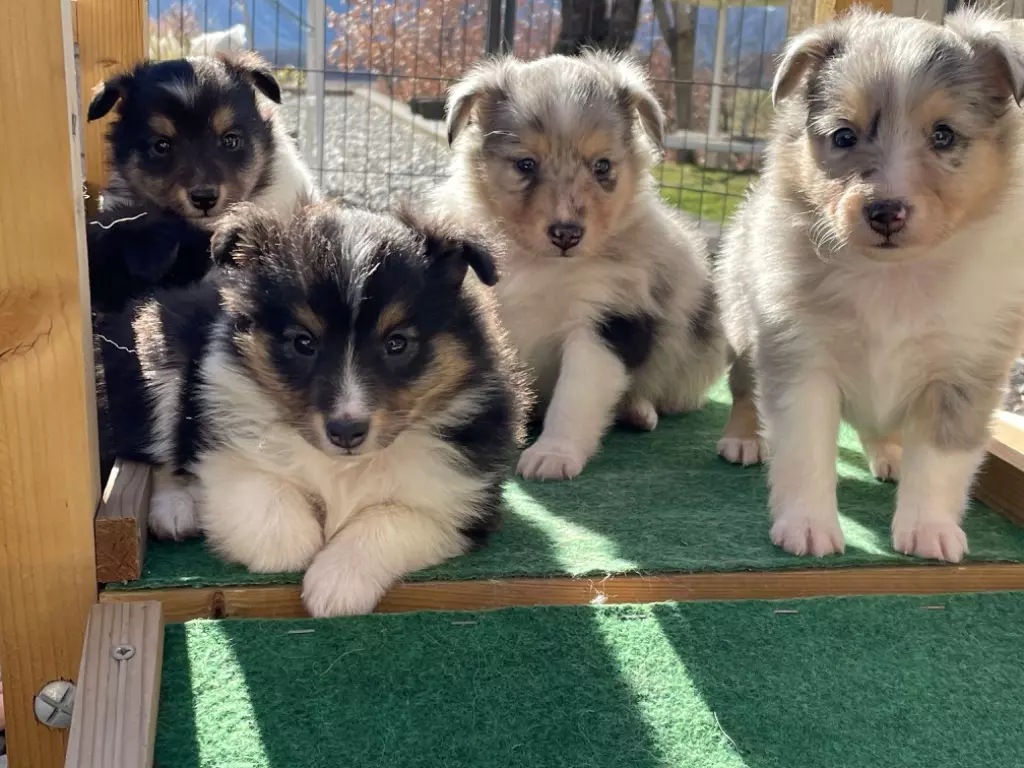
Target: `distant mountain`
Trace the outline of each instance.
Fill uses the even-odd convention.
[[[305,31],[308,27],[308,0],[193,0],[185,4],[192,7],[206,30],[222,29],[248,21],[252,31],[256,49],[278,66],[303,66],[307,44]],[[741,6],[729,8],[727,15],[726,56],[728,61],[765,61],[780,48],[786,37],[788,18],[787,9],[782,6]],[[719,9],[700,7],[698,13],[695,65],[697,70],[712,69]],[[655,23],[643,25],[637,31],[635,46],[643,54],[649,54],[654,42],[661,38]],[[750,87],[765,87],[764,79],[771,77],[771,72],[761,73],[761,82],[757,84],[759,66],[744,66],[737,84]],[[150,15],[155,19],[177,5],[170,0],[149,0]],[[520,0],[520,21],[531,8],[537,13],[555,4],[550,0],[531,0],[529,5]],[[344,11],[348,4],[342,0],[327,0],[326,6],[333,11]],[[328,43],[333,42],[333,31],[327,30]],[[650,0],[644,0],[645,8],[649,7]]]

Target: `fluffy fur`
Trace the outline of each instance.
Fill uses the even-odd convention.
[[[108,316],[98,329],[109,402],[117,404],[105,414],[104,433],[114,454],[158,465],[150,518],[154,533],[177,538],[203,531],[218,553],[257,572],[305,570],[304,599],[314,617],[369,612],[396,579],[482,544],[498,520],[502,485],[521,432],[524,390],[482,283],[493,284],[498,276],[487,248],[409,217],[382,216],[325,204],[312,206],[288,222],[246,203],[223,223],[214,238],[214,258],[222,265],[192,289],[158,294],[118,316]],[[480,281],[464,280],[469,265]]]
[[[943,26],[859,10],[791,40],[778,68],[773,91],[779,110],[765,171],[725,238],[717,279],[728,337],[738,356],[730,377],[736,405],[718,451],[729,460],[750,464],[768,456],[773,542],[794,554],[826,555],[844,549],[836,506],[836,434],[842,417],[857,428],[876,477],[900,480],[891,536],[896,551],[957,562],[968,549],[959,522],[1011,364],[1024,339],[1024,262],[1019,255],[1024,234],[1020,98],[1024,93],[1024,60],[1000,18],[975,12],[954,13]]]
[[[209,232],[233,203],[249,200],[281,215],[289,215],[302,202],[314,200],[318,194],[309,172],[276,114],[276,103],[280,103],[280,89],[268,64],[254,53],[200,57],[140,65],[99,85],[87,110],[89,121],[101,118],[117,106],[118,117],[108,135],[113,163],[110,182],[101,199],[102,215],[88,226],[91,269],[94,307],[102,311],[116,311],[147,288],[182,286],[208,269]]]
[[[586,53],[579,57],[553,56],[527,64],[508,57],[479,66],[453,87],[448,99],[448,130],[456,152],[451,178],[436,194],[436,205],[465,222],[486,222],[503,245],[502,280],[497,289],[500,312],[514,346],[535,376],[545,424],[538,440],[522,454],[517,470],[526,477],[549,479],[574,478],[599,448],[601,437],[615,418],[645,430],[655,429],[659,415],[699,408],[707,388],[725,369],[725,347],[707,263],[706,245],[698,230],[660,201],[649,171],[662,138],[664,115],[639,66],[624,58],[602,53]]]

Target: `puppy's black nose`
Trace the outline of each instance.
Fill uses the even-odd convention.
[[[369,421],[361,419],[338,419],[329,421],[325,425],[326,433],[330,441],[337,446],[349,450],[356,448],[364,442],[369,430]]]
[[[864,214],[869,224],[874,231],[887,236],[894,234],[903,229],[906,223],[908,212],[906,206],[898,200],[880,200],[865,206]]]
[[[584,234],[584,228],[576,224],[567,222],[558,222],[548,227],[548,233],[550,241],[557,247],[564,251],[568,250],[578,245]]]
[[[189,199],[195,207],[205,213],[215,207],[218,201],[218,191],[216,187],[197,187],[189,190]]]

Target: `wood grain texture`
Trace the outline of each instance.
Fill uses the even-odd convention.
[[[988,457],[982,466],[976,479],[973,495],[990,507],[1017,524],[1024,526],[1024,417],[1004,412],[998,415],[994,429]]]
[[[110,77],[131,67],[146,56],[147,23],[147,0],[77,0],[82,113],[84,118],[95,87]],[[86,125],[84,132],[86,186],[91,210],[108,177],[108,156],[105,136],[113,113],[106,117]]]
[[[827,596],[887,594],[934,594],[1018,590],[1024,589],[1024,564],[972,564],[961,566],[923,566],[821,569],[793,571],[683,574],[652,576],[619,576],[600,579],[515,579],[476,581],[404,583],[391,589],[376,610],[382,613],[434,610],[482,610],[518,606],[710,600],[781,599]],[[199,618],[294,618],[307,616],[302,604],[299,584],[232,588],[182,588],[133,592],[116,591],[100,593],[101,603],[159,600],[163,605],[167,621],[178,622]]]
[[[146,549],[148,517],[152,485],[152,472],[150,467],[143,464],[118,460],[112,469],[95,521],[96,574],[98,582],[105,583],[136,580],[140,577]]]
[[[88,613],[96,598],[93,523],[99,493],[94,392],[82,204],[78,104],[74,75],[70,0],[4,0],[0,5],[0,214],[0,637],[8,747],[11,768],[55,768],[63,763],[67,732],[51,730],[36,722],[32,710],[32,697],[47,681],[76,676]]]
[[[77,683],[74,711],[65,768],[151,768],[153,760],[163,653],[164,624],[161,603],[152,601],[127,604],[95,605],[90,614]],[[118,661],[113,652],[119,646],[132,648],[130,657]]]

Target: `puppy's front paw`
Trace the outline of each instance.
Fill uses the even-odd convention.
[[[953,520],[934,519],[908,514],[900,514],[898,510],[892,523],[892,539],[894,549],[902,554],[954,563],[960,562],[968,551],[967,537],[961,527]]]
[[[303,582],[302,599],[308,613],[316,618],[370,614],[388,588],[361,572],[350,563],[343,563],[337,554],[327,550],[318,555],[306,573]]]
[[[786,551],[798,556],[810,555],[816,557],[820,557],[843,552],[845,548],[844,538],[839,524],[838,517],[835,513],[816,515],[809,515],[803,512],[793,511],[777,515],[771,528],[770,534],[772,542]]]
[[[150,503],[149,528],[153,535],[159,538],[181,540],[199,535],[200,531],[199,518],[195,499],[187,487],[171,487],[159,489],[153,492]]]
[[[742,437],[724,436],[717,442],[717,451],[720,456],[730,463],[746,466],[758,464],[765,460],[766,456],[765,446],[761,438],[755,435]]]
[[[580,474],[588,458],[585,453],[569,442],[545,438],[543,434],[536,442],[522,453],[517,468],[518,474],[527,479],[553,480],[572,479]]]

